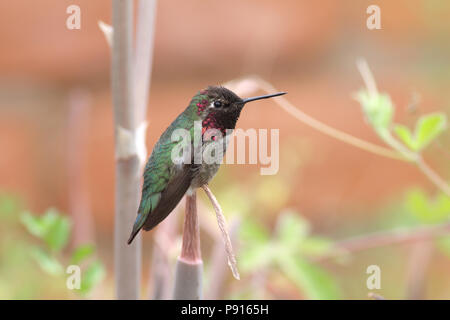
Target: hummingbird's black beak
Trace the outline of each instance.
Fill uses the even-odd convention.
[[[281,92],[273,94],[259,96],[243,99],[243,104],[245,104],[249,102],[257,100],[270,98],[283,95],[287,93],[285,92]]]

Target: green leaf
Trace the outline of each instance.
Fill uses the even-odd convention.
[[[62,249],[67,244],[70,233],[70,222],[68,218],[59,214],[56,210],[51,209],[46,212],[43,218],[44,222],[47,227],[46,233],[44,239],[48,246],[53,250],[58,251]]]
[[[22,214],[20,219],[22,223],[31,234],[39,238],[43,238],[46,232],[46,228],[41,219],[38,217],[33,216],[30,212],[26,212]]]
[[[415,130],[416,141],[418,149],[423,149],[440,134],[446,129],[446,118],[445,114],[441,113],[435,113],[424,116],[420,117]]]
[[[73,253],[72,252],[71,263],[74,264],[78,264],[91,255],[92,255],[95,250],[93,245],[91,244],[84,244],[86,245],[81,245],[75,249]]]
[[[246,218],[243,222],[240,231],[240,237],[244,243],[266,243],[269,239],[269,235],[266,229],[260,224],[250,218]]]
[[[298,250],[302,255],[319,256],[323,255],[328,253],[333,246],[333,242],[327,239],[320,237],[310,237],[312,236],[305,238],[301,243]]]
[[[339,287],[331,275],[326,271],[318,266],[309,263],[302,259],[292,257],[292,256],[281,255],[277,257],[279,266],[286,276],[294,282],[298,288],[302,290],[309,299],[323,299],[328,300],[335,299],[339,299],[340,295]]]
[[[0,196],[0,218],[5,219],[16,219],[17,217],[17,210],[18,212],[20,206],[20,202],[18,198],[12,195],[8,194],[1,193]]]
[[[277,239],[285,246],[292,248],[298,247],[298,246],[304,239],[308,235],[310,228],[308,221],[306,220],[297,213],[289,210],[286,210],[281,213],[277,223],[276,234]]]
[[[22,213],[21,220],[24,225],[31,234],[43,240],[51,250],[58,251],[62,249],[67,243],[70,233],[70,220],[53,209],[49,209],[43,216],[34,216],[28,212]]]
[[[440,250],[443,253],[448,257],[450,257],[450,236],[443,236],[439,238],[436,241],[437,246]]]
[[[240,269],[244,272],[249,272],[261,269],[269,266],[274,260],[274,256],[278,253],[274,246],[270,244],[265,244],[263,245],[254,245],[247,247],[241,248],[241,253],[240,257],[238,261]]]
[[[83,294],[89,294],[94,287],[104,279],[106,272],[104,267],[102,263],[98,261],[95,261],[89,265],[82,273],[81,280],[80,292]]]
[[[34,247],[31,252],[31,253],[33,257],[37,262],[43,271],[51,275],[57,276],[62,275],[64,271],[63,267],[56,258],[50,255],[46,252],[40,248]]]
[[[355,98],[361,105],[365,115],[369,122],[374,128],[378,130],[384,128],[388,128],[392,120],[394,109],[390,96],[386,94],[382,94],[370,95],[367,90],[363,89],[358,92],[355,96]]]
[[[422,190],[418,189],[413,189],[408,191],[405,198],[405,202],[406,208],[412,215],[415,218],[420,222],[430,222],[430,219],[428,207],[428,201],[426,196]]]
[[[422,190],[418,189],[411,189],[406,195],[405,200],[405,204],[406,208],[412,215],[415,218],[422,223],[441,223],[447,220],[450,216],[450,198],[444,194],[439,194],[434,200],[429,200],[426,194]]]
[[[397,135],[405,145],[411,149],[411,150],[415,151],[419,150],[415,139],[412,135],[411,131],[406,126],[400,125],[395,125],[394,130]]]

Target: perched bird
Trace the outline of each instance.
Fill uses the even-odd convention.
[[[194,156],[195,152],[194,139],[194,123],[201,124],[201,142],[196,144],[203,150],[210,144],[222,143],[223,153],[225,153],[227,144],[223,142],[228,129],[234,129],[241,112],[245,104],[252,101],[274,97],[285,94],[285,92],[243,99],[231,91],[221,86],[211,86],[199,92],[194,96],[188,106],[172,123],[159,138],[145,167],[141,200],[135,222],[128,243],[129,245],[141,229],[150,230],[164,220],[177,205],[188,190],[192,191],[209,182],[217,172],[221,163],[210,163],[203,160],[195,161]],[[173,150],[180,141],[172,138],[176,129],[183,129],[190,134],[192,146],[191,161],[180,161],[180,159],[173,159]],[[218,139],[212,134],[207,134],[215,129],[223,135]]]

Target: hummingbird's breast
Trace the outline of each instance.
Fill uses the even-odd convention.
[[[194,177],[191,183],[191,189],[199,188],[210,181],[215,175],[218,172],[227,148],[230,136],[231,135],[226,135],[226,136],[217,140],[212,140],[212,139],[205,141],[202,146],[202,161],[198,168]]]

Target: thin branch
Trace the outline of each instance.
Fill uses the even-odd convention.
[[[362,77],[370,96],[376,96],[378,93],[376,82],[370,69],[366,60],[362,58],[358,58],[356,63],[359,71]]]
[[[327,254],[318,258],[318,260],[322,260],[334,257],[343,253],[354,253],[373,248],[397,244],[413,243],[418,241],[427,240],[436,237],[450,234],[450,223],[446,223],[437,225],[422,227],[384,231],[356,237],[341,241],[336,242],[334,245],[334,250],[332,250]]]
[[[292,116],[307,125],[331,137],[366,151],[382,156],[398,160],[404,160],[404,156],[397,152],[387,148],[379,146],[336,129],[323,123],[310,116],[298,109],[285,98],[281,96],[273,99],[280,107]],[[268,93],[278,92],[272,85],[259,77],[255,77],[254,79],[262,90]]]
[[[401,143],[394,138],[389,130],[384,130],[386,131],[378,132],[381,138],[387,143],[395,150],[404,155],[407,160],[414,162],[423,173],[443,192],[450,196],[450,186],[437,174],[424,162],[422,157],[420,153],[411,151],[407,148]],[[371,71],[365,59],[361,58],[357,60],[357,66],[364,81],[367,89],[370,95],[374,96],[378,94],[375,80]]]
[[[444,180],[434,171],[426,164],[421,156],[420,155],[416,161],[416,163],[419,169],[442,191],[448,196],[450,196],[450,187],[448,183]]]
[[[216,215],[218,223],[222,236],[227,256],[228,264],[229,265],[233,275],[238,281],[240,278],[237,268],[237,265],[234,253],[233,252],[231,241],[228,233],[226,225],[226,221],[221,208],[217,200],[208,186],[205,183],[202,187],[205,192],[210,200],[214,208]]]
[[[420,154],[408,150],[389,134],[387,143],[392,147],[399,150],[394,150],[379,146],[353,136],[329,126],[315,119],[298,109],[293,105],[284,97],[277,97],[272,99],[284,110],[295,118],[307,125],[327,135],[343,142],[372,153],[392,159],[406,161],[415,163],[418,167],[427,177],[431,181],[443,192],[450,197],[450,185],[428,166],[423,160]],[[364,63],[359,61],[358,66],[369,90],[376,92],[376,85],[368,67],[364,67]],[[257,86],[267,93],[277,92],[278,90],[269,83],[258,77],[243,79],[247,84],[252,79]],[[236,82],[230,82],[230,85],[237,86]],[[256,87],[248,85],[246,87]]]

